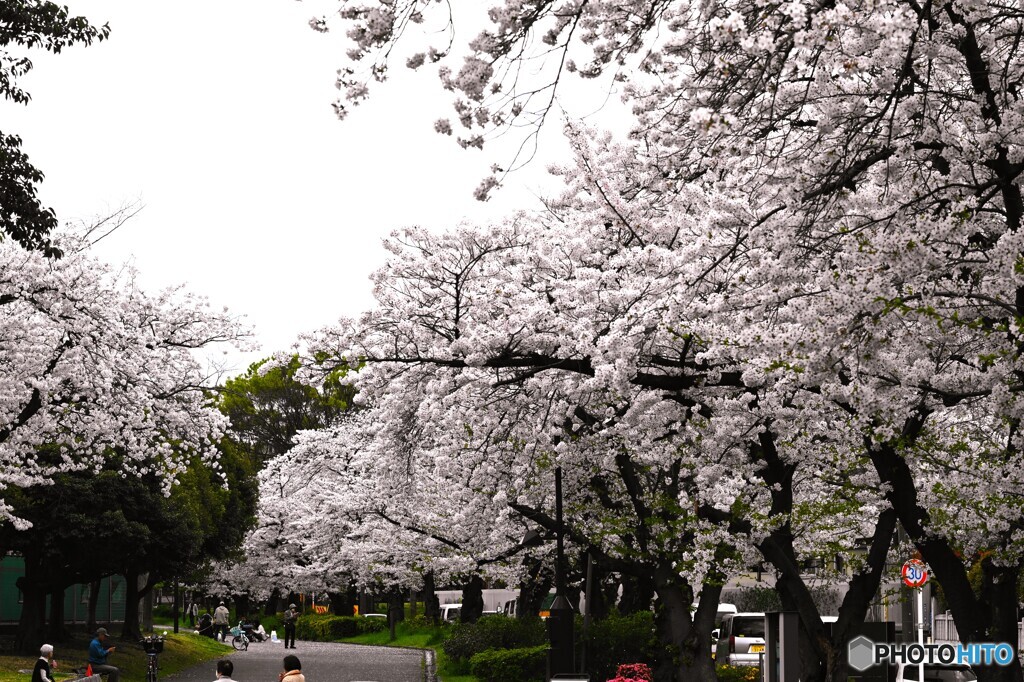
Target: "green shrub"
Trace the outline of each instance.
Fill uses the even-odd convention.
[[[477,654],[492,649],[512,649],[536,646],[544,643],[547,639],[542,620],[522,621],[501,615],[491,615],[480,618],[476,623],[460,623],[455,625],[443,645],[443,649],[449,658],[456,661],[467,661]]]
[[[760,668],[757,666],[739,666],[721,665],[716,668],[718,682],[757,682],[760,678]]]
[[[655,632],[654,615],[651,611],[643,611],[623,616],[612,610],[608,617],[591,623],[588,638],[587,668],[593,680],[607,680],[613,678],[620,663],[645,663],[652,668],[656,667],[661,647]],[[577,624],[577,633],[582,637],[582,624]]]
[[[388,629],[388,622],[384,619],[378,618],[348,617],[349,619],[354,620],[359,634],[364,634],[384,631]]]
[[[546,671],[547,645],[528,648],[504,649],[491,649],[473,655],[470,660],[470,673],[482,682],[542,682],[545,678]]]
[[[338,616],[327,614],[309,614],[298,617],[296,628],[296,639],[311,641],[335,641],[341,639],[354,637],[363,634],[382,631],[387,629],[387,623],[383,619],[346,616]]]
[[[418,615],[414,617],[407,617],[403,622],[407,624],[410,627],[416,629],[425,629],[434,627],[433,621],[422,615]]]

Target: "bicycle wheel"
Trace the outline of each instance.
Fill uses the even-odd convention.
[[[147,668],[146,682],[157,682],[157,666],[155,658],[150,660],[150,662]]]
[[[248,641],[243,634],[232,638],[231,644],[235,649],[240,651],[247,649]]]

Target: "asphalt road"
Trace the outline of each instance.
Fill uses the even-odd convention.
[[[299,641],[296,649],[286,651],[281,643],[268,642],[252,643],[247,651],[230,651],[228,657],[234,664],[233,679],[239,682],[276,682],[282,669],[282,659],[287,654],[295,654],[299,659],[307,682],[424,682],[423,653],[419,650],[332,643],[307,642]],[[209,661],[171,676],[160,677],[160,682],[213,682],[216,678],[216,661]]]

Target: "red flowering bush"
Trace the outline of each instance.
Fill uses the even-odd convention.
[[[615,678],[607,682],[652,682],[653,678],[652,673],[648,665],[641,663],[633,664],[622,664],[618,666]]]

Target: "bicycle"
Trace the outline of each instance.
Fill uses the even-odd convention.
[[[163,648],[164,640],[162,636],[151,635],[139,640],[147,656],[146,682],[157,682],[158,668],[158,654],[163,652]]]
[[[231,642],[231,644],[235,650],[247,650],[250,640],[242,621],[240,621],[238,625],[230,630],[230,632],[233,636]]]

